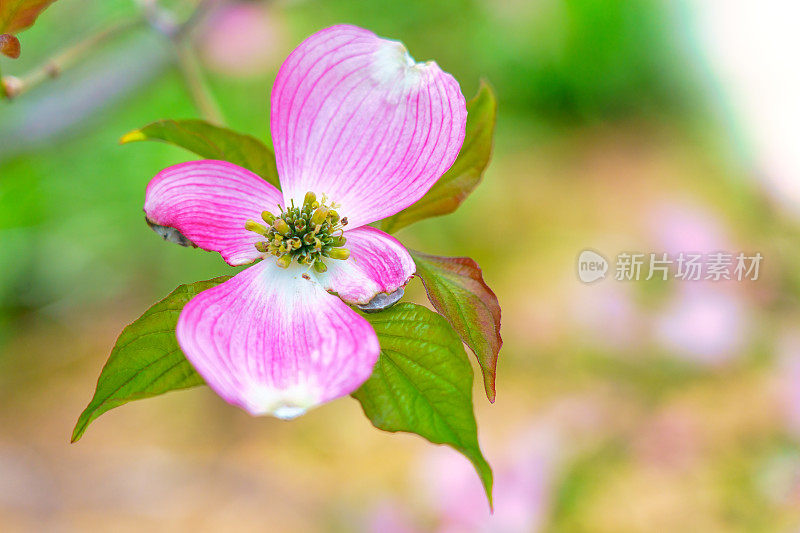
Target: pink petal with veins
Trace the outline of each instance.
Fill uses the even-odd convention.
[[[147,186],[144,209],[149,222],[170,228],[174,228],[197,246],[206,250],[219,252],[230,265],[239,265],[251,263],[262,255],[254,247],[254,243],[263,238],[253,232],[245,230],[244,225],[248,219],[259,221],[262,210],[275,210],[277,205],[282,204],[282,195],[276,188],[252,172],[228,162],[211,160],[202,160],[175,165],[162,171],[153,178]]]
[[[346,302],[350,304],[366,304],[379,293],[391,293],[405,286],[414,274],[416,269],[415,264],[409,253],[397,239],[379,230],[369,226],[365,226],[343,233],[347,240],[345,246],[351,253],[349,260],[326,260],[328,270],[322,274],[317,274],[317,278],[325,289],[335,293]]]
[[[176,332],[179,343],[189,360],[213,390],[229,403],[239,406],[254,415],[270,414],[282,418],[292,418],[317,405],[351,393],[369,377],[379,354],[379,344],[372,326],[338,298],[327,293],[318,283],[301,278],[301,269],[280,269],[273,260],[265,260],[250,267],[224,283],[199,294],[186,305],[179,318]]]
[[[287,203],[292,199],[299,206],[306,192],[324,193],[341,207],[337,210],[349,219],[350,229],[390,216],[419,200],[455,160],[464,139],[467,112],[464,98],[455,79],[441,70],[435,62],[415,63],[401,43],[380,38],[371,32],[354,26],[334,26],[310,36],[297,47],[280,68],[272,93],[271,129],[281,183]]]

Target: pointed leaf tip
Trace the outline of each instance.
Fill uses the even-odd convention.
[[[472,401],[473,372],[459,338],[444,318],[424,307],[409,303],[402,303],[380,313],[363,315],[372,325],[380,341],[381,353],[372,375],[352,396],[360,402],[365,414],[377,429],[392,432],[402,431],[419,435],[433,443],[449,445],[469,459],[481,480],[491,508],[493,478],[491,469],[480,449]]]
[[[496,395],[496,369],[499,352],[502,346],[502,340],[500,332],[501,322],[501,309],[497,297],[485,282],[480,268],[475,261],[467,257],[446,257],[429,255],[409,249],[417,267],[416,275],[421,278],[431,304],[453,327],[463,341],[474,353],[482,371],[486,395],[490,402],[494,403]]]
[[[181,311],[188,301],[200,292],[226,281],[229,277],[221,277],[180,286],[162,300],[151,307],[139,318],[125,328],[120,335],[98,379],[95,393],[91,401],[79,417],[71,437],[71,443],[78,442],[91,422],[107,411],[136,399],[148,398],[171,391],[200,385],[205,383],[186,358],[178,345],[175,333],[176,324]]]
[[[185,120],[160,120],[130,132],[120,139],[121,144],[147,140],[163,142],[181,147],[206,159],[223,160],[252,171],[276,187],[280,188],[274,154],[270,148],[253,136],[241,134],[229,129],[214,125],[202,120],[189,119]]]
[[[129,132],[122,136],[119,141],[120,144],[124,144],[132,142],[142,141],[148,139],[141,130],[137,129]]]
[[[0,33],[4,33],[15,34],[30,27],[36,20],[40,13],[57,0],[20,0],[4,1],[0,0]]]

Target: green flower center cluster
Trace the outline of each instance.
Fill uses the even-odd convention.
[[[326,271],[325,258],[345,260],[350,256],[350,251],[342,247],[346,241],[342,230],[347,224],[347,217],[341,218],[334,208],[335,204],[328,205],[325,195],[318,201],[314,192],[307,192],[302,207],[295,207],[293,201],[287,209],[279,206],[280,212],[277,216],[268,211],[262,212],[262,218],[266,225],[248,219],[244,227],[266,238],[254,244],[258,251],[276,256],[278,267],[287,268],[295,259],[299,264],[309,266],[321,273]]]

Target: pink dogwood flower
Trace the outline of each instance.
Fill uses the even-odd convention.
[[[222,398],[254,415],[268,414],[290,419],[317,405],[355,391],[370,375],[379,355],[379,342],[372,326],[349,306],[396,298],[415,272],[415,264],[406,249],[392,236],[366,225],[392,215],[419,200],[455,160],[465,136],[466,106],[457,81],[434,62],[415,63],[401,43],[380,38],[371,32],[354,26],[334,26],[310,36],[291,53],[279,70],[271,96],[271,130],[282,192],[251,172],[227,162],[207,160],[174,165],[157,174],[146,188],[145,210],[148,221],[160,233],[172,231],[200,248],[219,252],[229,265],[243,265],[262,260],[223,283],[197,295],[182,310],[176,329],[177,341],[194,367]]]

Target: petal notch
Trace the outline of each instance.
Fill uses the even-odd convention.
[[[380,38],[369,31],[351,26],[334,26],[312,35],[297,47],[280,68],[272,93],[271,127],[279,176],[286,200],[301,204],[305,192],[323,193],[342,206],[340,211],[347,216],[351,227],[357,227],[389,216],[416,202],[453,163],[463,143],[467,113],[464,98],[455,79],[441,70],[435,62],[415,63],[401,43]]]

